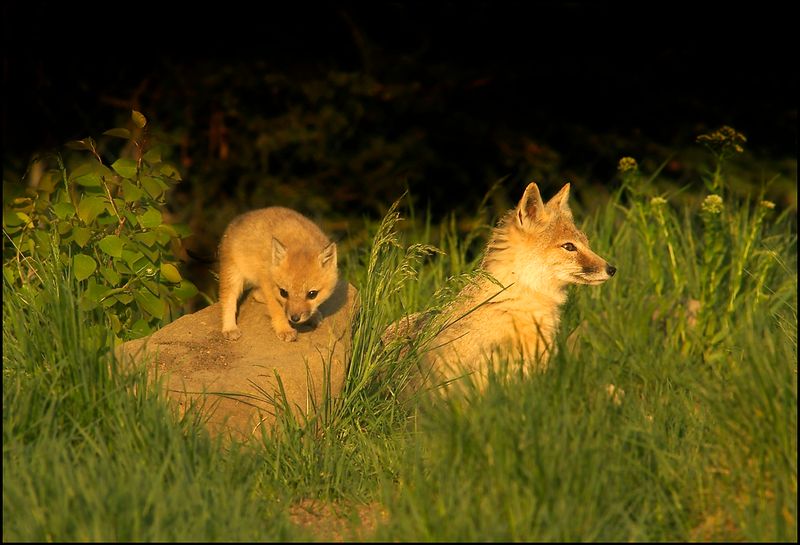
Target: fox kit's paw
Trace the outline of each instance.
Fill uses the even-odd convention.
[[[298,332],[292,328],[287,329],[289,330],[277,330],[276,332],[279,339],[286,342],[292,342],[296,341],[298,336]]]
[[[237,326],[236,328],[222,332],[223,336],[226,340],[233,341],[238,340],[242,334],[240,329]]]

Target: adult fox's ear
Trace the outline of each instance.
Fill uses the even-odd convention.
[[[320,261],[320,265],[323,267],[334,266],[335,268],[337,261],[337,247],[334,241],[327,246],[323,249],[319,256]]]
[[[570,188],[570,183],[566,183],[557,194],[548,201],[547,207],[555,211],[560,211],[562,214],[566,214],[572,216],[568,203]]]
[[[272,263],[276,266],[280,264],[286,256],[287,251],[284,245],[276,238],[272,236]]]
[[[538,188],[537,184],[532,182],[527,187],[516,209],[516,220],[520,228],[527,228],[544,219],[547,213]]]

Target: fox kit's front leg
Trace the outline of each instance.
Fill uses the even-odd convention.
[[[222,265],[220,272],[220,301],[222,309],[222,333],[225,339],[230,340],[238,340],[241,336],[241,331],[237,326],[236,319],[237,305],[238,299],[242,292],[244,285],[244,280],[235,268]]]

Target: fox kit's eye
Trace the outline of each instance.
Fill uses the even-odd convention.
[[[279,288],[279,293],[282,298],[288,298],[288,294],[287,290],[283,289],[284,288]]]
[[[563,243],[561,247],[570,252],[573,252],[577,250],[577,249],[573,243],[569,242],[568,242],[564,244]]]
[[[316,290],[312,290],[307,293],[307,299],[312,300],[316,298],[318,294],[318,291]]]

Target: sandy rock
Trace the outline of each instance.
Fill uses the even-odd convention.
[[[221,334],[221,312],[219,303],[180,318],[147,337],[126,342],[117,349],[117,358],[128,364],[146,364],[151,378],[160,377],[169,397],[184,410],[191,403],[201,403],[211,432],[225,434],[240,439],[261,435],[261,426],[270,426],[275,420],[275,408],[270,398],[276,398],[279,390],[276,372],[280,377],[287,399],[296,413],[308,414],[321,403],[329,374],[331,394],[335,396],[340,392],[346,372],[346,356],[349,350],[351,321],[357,301],[357,290],[342,280],[331,298],[319,308],[325,318],[316,329],[300,326],[297,342],[284,342],[277,338],[263,304],[258,303],[249,294],[240,307],[238,322],[243,337],[236,341],[226,341]]]

